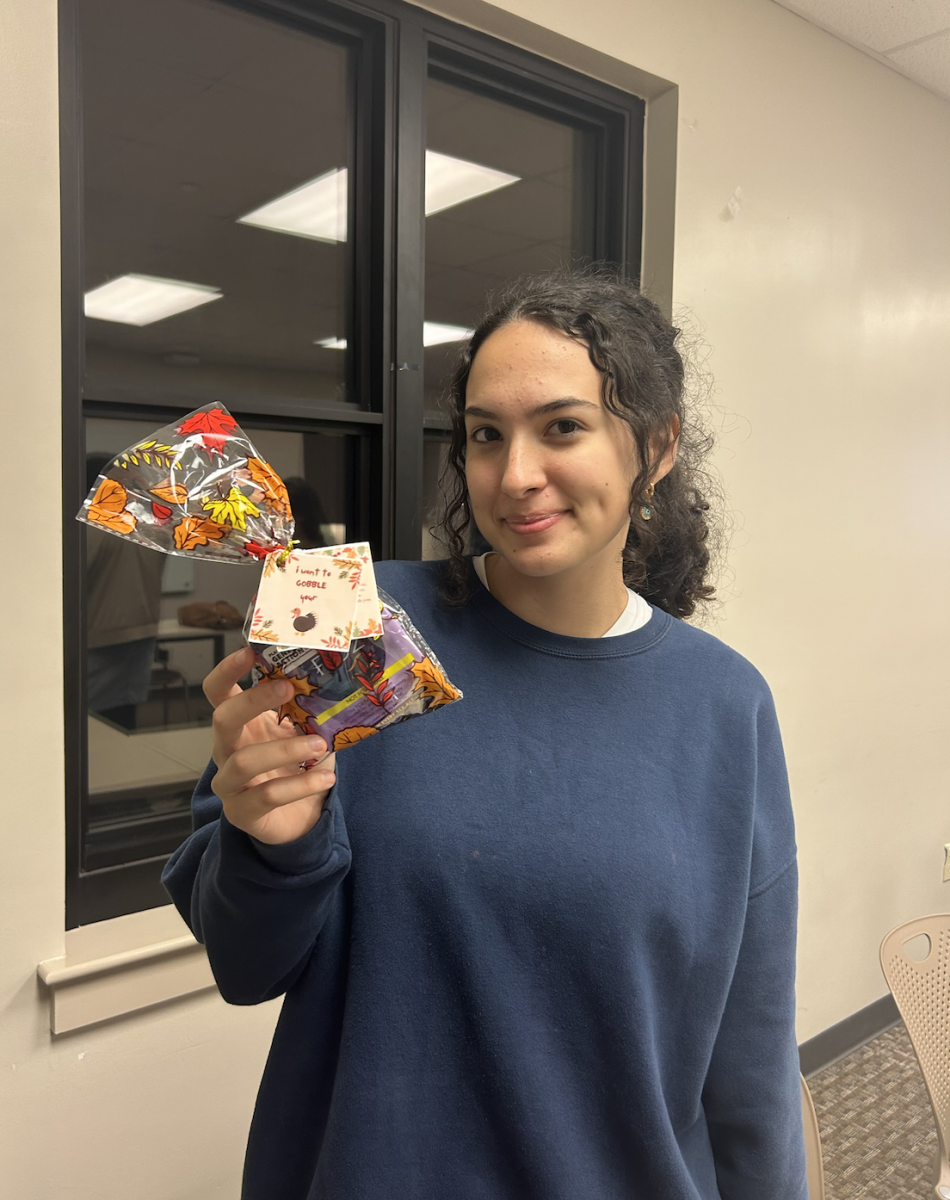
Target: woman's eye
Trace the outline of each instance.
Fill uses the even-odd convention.
[[[501,440],[503,435],[494,426],[478,427],[470,432],[469,438],[471,442],[484,444]],[[582,430],[582,426],[575,420],[567,418],[563,418],[556,421],[549,427],[549,431],[559,436],[569,437]]]
[[[470,435],[470,440],[481,443],[498,440],[501,436],[498,430],[491,427],[482,427],[472,431]]]

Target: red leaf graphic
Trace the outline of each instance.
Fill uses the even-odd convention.
[[[153,501],[151,504],[151,509],[153,516],[158,522],[163,523],[171,518],[173,510],[166,506]]]
[[[276,550],[281,549],[278,545],[265,546],[260,544],[255,541],[249,541],[244,543],[243,549],[246,554],[259,560],[263,560],[269,554]]]
[[[202,411],[191,414],[181,425],[176,427],[178,433],[185,435],[196,433],[202,433],[202,443],[209,452],[220,454],[224,445],[237,427],[237,423],[233,417],[223,409],[215,408],[208,411]]]

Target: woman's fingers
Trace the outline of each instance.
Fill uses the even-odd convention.
[[[327,745],[323,738],[316,736],[295,736],[290,738],[253,743],[237,749],[222,762],[213,784],[213,790],[221,798],[250,790],[254,779],[277,772],[295,774],[300,764],[311,759],[321,760],[327,758]],[[310,772],[302,772],[301,775],[315,775],[321,770],[319,765]],[[332,770],[335,763],[335,756],[324,769]],[[322,789],[311,786],[310,792]]]
[[[228,698],[241,692],[237,681],[252,668],[255,656],[248,646],[242,649],[226,657],[218,663],[204,680],[203,689],[209,701],[216,708]]]
[[[325,754],[326,744],[319,737],[295,737],[287,741],[260,743],[239,749],[218,773],[212,783],[213,790],[222,800],[224,811],[230,823],[261,840],[276,844],[295,840],[310,830],[320,817],[326,798],[335,782],[335,755]],[[324,753],[323,762],[309,771],[293,770],[303,756],[314,757]]]
[[[292,685],[285,680],[262,681],[253,687],[243,691],[239,688],[216,707],[213,717],[213,757],[220,767],[241,743],[246,725],[290,698],[293,693]]]
[[[225,807],[230,809],[229,820],[233,813],[236,818],[232,822],[240,827],[265,815],[271,811],[309,797],[322,795],[329,791],[335,781],[334,773],[317,767],[311,771],[271,778],[245,790],[237,795],[229,796]]]

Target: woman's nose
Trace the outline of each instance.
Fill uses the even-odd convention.
[[[545,486],[546,478],[543,466],[543,455],[540,447],[536,447],[529,440],[515,438],[510,443],[501,486],[505,493],[518,497],[529,491],[541,489]]]

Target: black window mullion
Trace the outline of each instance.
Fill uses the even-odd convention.
[[[393,374],[394,410],[392,422],[393,518],[393,553],[395,558],[416,559],[420,556],[422,525],[423,419],[424,415],[423,334],[425,278],[425,223],[424,200],[425,172],[427,48],[423,26],[405,19],[399,30],[396,79],[395,234],[395,324]]]

